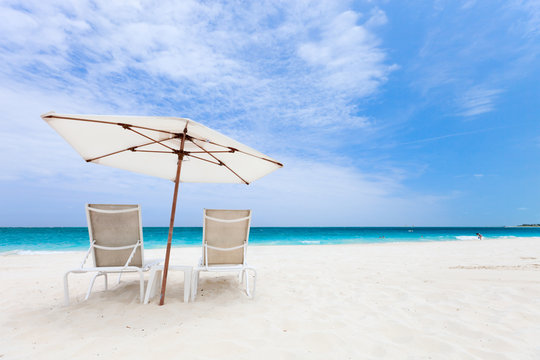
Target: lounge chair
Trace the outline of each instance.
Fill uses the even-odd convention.
[[[248,296],[253,297],[255,293],[256,279],[256,270],[252,267],[248,266],[246,262],[246,257],[251,217],[251,210],[222,210],[204,209],[204,216],[203,239],[202,249],[203,253],[198,265],[193,270],[193,275],[191,296],[193,302],[198,290],[199,275],[201,271],[218,272],[239,272],[239,277],[242,282],[245,281],[245,289]],[[253,275],[253,286],[251,292],[249,288],[249,281],[248,271],[252,271]]]
[[[103,275],[105,280],[105,290],[108,286],[107,273],[119,273],[118,283],[123,272],[138,272],[140,277],[140,301],[143,302],[144,290],[144,277],[143,272],[150,270],[151,266],[159,262],[144,263],[143,238],[140,205],[86,204],[86,210],[90,242],[90,246],[80,267],[66,272],[64,278],[65,305],[69,305],[68,275],[72,273],[82,273],[95,272],[84,300],[89,299],[96,277]],[[92,254],[94,267],[84,267],[90,254]]]

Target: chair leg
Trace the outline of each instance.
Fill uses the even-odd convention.
[[[191,301],[193,302],[198,292],[199,272],[199,270],[195,269],[192,274],[191,289]]]
[[[153,295],[153,291],[155,286],[155,279],[156,271],[155,269],[151,269],[150,271],[149,278],[146,289],[145,297],[143,302],[144,304],[148,304],[149,301],[151,296]]]
[[[102,274],[104,275],[105,289],[107,292],[108,288],[108,277],[107,273]]]
[[[149,278],[145,295],[144,304],[148,304],[150,299],[154,297],[156,295],[158,287],[161,283],[161,276],[162,270],[157,270],[153,267],[150,271]]]
[[[245,287],[246,293],[250,298],[251,296],[251,294],[249,290],[249,276],[248,272],[244,270],[241,271],[243,272],[245,279]]]
[[[150,294],[152,287],[153,289],[154,277],[155,271],[151,269],[148,282],[146,287],[146,291],[144,299],[143,304],[148,304],[150,297],[151,294]]]
[[[85,298],[84,301],[88,300],[89,297],[91,293],[96,278],[101,275],[105,275],[103,273],[99,273],[99,272],[95,274],[92,279]]]
[[[255,269],[253,268],[246,268],[245,270],[244,268],[245,274],[246,288],[246,292],[249,297],[253,298],[255,294],[256,286],[256,282],[257,274]],[[248,270],[251,270],[253,273],[253,283],[252,290],[250,293],[249,286],[249,279]]]
[[[69,271],[64,274],[64,303],[67,307],[69,304],[69,294],[68,279],[68,275],[72,272],[70,271]]]
[[[238,280],[240,284],[243,284],[244,278],[244,272],[245,271],[241,270],[238,275]]]
[[[158,290],[161,288],[162,280],[163,270],[158,270],[157,269],[155,277],[156,276],[153,286],[153,287],[151,291],[152,297],[156,296],[158,294]]]
[[[142,304],[144,300],[144,272],[143,274],[142,270],[138,270],[140,278],[140,303]]]
[[[253,269],[254,276],[253,281],[252,296],[251,294],[252,298],[255,296],[256,289],[257,273],[255,269]]]
[[[189,302],[191,295],[191,289],[192,271],[190,270],[184,270],[184,301],[185,303]]]

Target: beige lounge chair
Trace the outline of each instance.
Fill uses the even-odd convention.
[[[86,295],[85,300],[89,297],[96,278],[103,275],[105,280],[105,289],[109,288],[107,273],[119,273],[118,283],[123,272],[138,272],[140,276],[140,300],[143,301],[144,291],[144,277],[143,272],[150,270],[151,266],[159,262],[144,263],[143,237],[140,205],[86,204],[86,210],[90,243],[90,247],[80,267],[66,272],[64,278],[65,305],[69,304],[68,274],[73,273],[85,273],[92,272],[96,273],[92,279]],[[92,254],[94,267],[84,267],[90,254]]]
[[[239,277],[243,283],[245,280],[245,289],[248,296],[253,297],[255,293],[256,279],[256,269],[247,265],[246,258],[251,217],[251,210],[226,210],[204,209],[204,215],[203,238],[203,253],[198,266],[194,268],[193,275],[191,296],[193,302],[198,290],[199,275],[201,271],[218,272],[239,272]],[[252,271],[253,275],[253,283],[252,290],[249,289],[249,281],[248,271]]]

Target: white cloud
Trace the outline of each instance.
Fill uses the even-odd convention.
[[[524,21],[516,25],[523,28],[525,36],[534,37],[540,35],[540,2],[537,0],[514,0],[507,3],[507,6],[512,9],[517,9],[523,12],[526,17],[526,21]]]
[[[461,109],[460,115],[468,117],[482,114],[493,111],[495,108],[494,103],[497,96],[503,91],[499,89],[493,89],[480,86],[476,86],[468,90],[459,100],[459,105]]]
[[[233,4],[164,1],[157,4],[143,1],[131,4],[106,1],[73,3],[52,0],[47,2],[29,1],[21,5],[14,0],[0,4],[0,25],[2,33],[0,55],[3,65],[0,69],[1,92],[4,111],[0,121],[4,134],[13,140],[3,143],[4,154],[26,154],[29,147],[22,149],[25,139],[37,139],[35,124],[39,114],[51,110],[67,113],[144,114],[188,116],[245,141],[264,152],[280,149],[309,156],[319,156],[327,150],[311,145],[323,141],[329,149],[340,137],[330,135],[356,128],[369,128],[370,119],[360,113],[353,100],[375,93],[386,80],[390,67],[385,64],[385,54],[371,28],[386,23],[385,13],[375,7],[367,19],[338,2],[297,2],[284,4],[256,3],[239,8]],[[329,55],[311,68],[305,66],[310,56],[298,57],[298,50],[307,44],[328,49]],[[11,160],[11,172],[19,174],[33,167],[40,167],[40,162]],[[357,24],[360,19],[365,21],[364,25]]]
[[[385,82],[392,67],[385,63],[386,57],[372,28],[385,25],[386,19],[383,11],[375,7],[363,26],[356,24],[362,15],[348,9],[340,2],[255,3],[240,7],[235,4],[163,1],[159,2],[118,3],[107,1],[66,3],[62,1],[26,2],[24,8],[9,2],[2,5],[4,50],[0,50],[0,58],[4,65],[0,73],[2,78],[25,82],[29,87],[37,84],[52,91],[75,94],[85,89],[97,100],[105,101],[120,111],[126,103],[141,102],[145,103],[160,102],[152,111],[170,112],[170,108],[179,109],[197,119],[214,121],[226,117],[228,122],[268,127],[269,115],[286,126],[366,126],[366,121],[351,101],[372,94]],[[318,41],[309,40],[316,33],[322,34]],[[326,56],[315,55],[325,50]],[[306,69],[306,62],[314,66]],[[137,111],[140,107],[128,107]]]
[[[483,128],[485,129],[469,131],[464,132],[447,134],[426,138],[419,139],[405,142],[390,144],[386,145],[389,147],[401,146],[406,145],[411,145],[431,142],[456,137],[468,136],[486,132],[494,130],[493,128]]]
[[[420,90],[427,103],[439,103],[447,107],[445,99],[449,97],[456,99],[459,109],[456,114],[468,117],[490,112],[496,109],[497,97],[504,91],[509,91],[516,82],[532,74],[537,65],[540,48],[538,38],[540,26],[540,3],[536,0],[515,0],[503,2],[477,1],[473,0],[453,1],[438,1],[439,11],[424,17],[425,22],[421,28],[424,32],[419,36],[421,43],[417,57],[406,70],[410,72],[411,83]]]
[[[323,26],[319,40],[301,44],[298,49],[298,55],[315,69],[319,68],[322,78],[320,83],[340,90],[353,93],[360,97],[368,95],[374,92],[382,82],[386,81],[387,75],[393,68],[385,64],[385,53],[379,46],[380,40],[371,33],[366,26],[358,25],[359,14],[352,11],[347,11],[338,15],[329,23]],[[368,21],[369,25],[382,24],[385,20],[384,14],[379,10]]]
[[[388,20],[388,19],[384,11],[378,8],[374,8],[370,13],[370,18],[366,21],[367,22],[363,25],[368,28],[372,28],[382,26],[387,24]]]
[[[276,225],[291,226],[298,225],[298,219],[302,217],[304,226],[360,226],[364,225],[379,226],[418,224],[435,224],[442,211],[441,203],[445,201],[445,197],[416,194],[411,194],[401,183],[403,178],[395,175],[399,169],[393,173],[389,170],[379,174],[365,173],[353,167],[334,163],[329,158],[316,161],[294,158],[282,158],[287,167],[253,184],[253,195],[263,196],[255,201],[247,195],[248,201],[253,201],[253,207],[267,222],[260,225]],[[238,189],[238,195],[245,189]],[[236,198],[246,197],[245,194]]]
[[[472,7],[476,4],[476,0],[465,0],[462,4],[461,8],[465,10],[466,10]]]

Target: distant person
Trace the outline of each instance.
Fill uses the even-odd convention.
[[[482,234],[478,233],[476,233],[476,235],[479,240],[483,240],[483,238]]]

